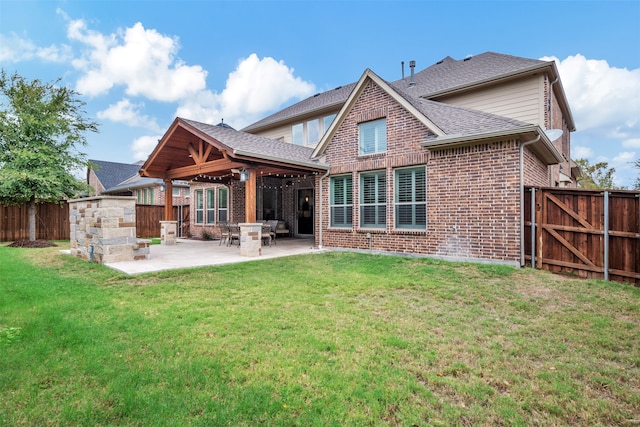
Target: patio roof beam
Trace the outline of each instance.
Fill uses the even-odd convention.
[[[219,172],[227,171],[233,168],[243,168],[247,166],[245,163],[222,159],[212,161],[197,165],[193,165],[175,168],[164,171],[157,171],[149,170],[145,171],[147,176],[160,175],[155,177],[173,179],[183,179],[201,174],[212,174]]]

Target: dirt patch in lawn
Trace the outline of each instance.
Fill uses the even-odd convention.
[[[42,248],[53,247],[57,246],[56,244],[47,240],[43,240],[18,240],[8,245],[9,247],[30,248]]]

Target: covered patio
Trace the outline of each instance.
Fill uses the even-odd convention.
[[[261,197],[257,190],[265,188],[263,184],[266,179],[287,191],[287,203],[281,203],[279,210],[282,216],[294,223],[298,206],[298,196],[313,204],[318,197],[313,190],[320,178],[328,170],[329,166],[311,158],[312,149],[235,130],[224,124],[212,125],[181,118],[176,118],[141,168],[140,176],[163,179],[165,185],[164,222],[173,222],[173,180],[183,180],[195,183],[207,183],[227,185],[232,193],[227,221],[241,223],[253,223],[265,219],[256,202]],[[293,193],[296,178],[303,177],[311,191],[307,193]],[[302,234],[313,235],[313,231],[297,234],[297,223],[292,225],[293,235]],[[172,244],[163,238],[163,244]],[[192,197],[192,212],[195,202]],[[315,223],[313,214],[310,219]]]

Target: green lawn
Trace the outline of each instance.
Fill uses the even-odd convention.
[[[455,264],[431,260],[346,253],[329,253],[128,277],[114,270],[60,254],[58,249],[20,249],[1,246],[0,255],[0,425],[204,425],[254,426],[259,425],[341,426],[362,425],[631,425],[640,423],[640,289],[630,285],[570,279],[542,272],[487,265]]]

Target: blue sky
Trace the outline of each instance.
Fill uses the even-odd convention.
[[[84,150],[89,158],[128,163],[144,160],[176,115],[213,123],[223,121],[238,129],[309,95],[356,81],[367,67],[390,82],[401,77],[401,61],[416,60],[418,71],[448,56],[458,59],[488,51],[536,59],[556,59],[578,130],[572,134],[572,157],[607,162],[616,169],[616,184],[630,186],[639,172],[630,163],[640,157],[640,1],[394,1],[187,1],[0,0],[0,66],[9,73],[17,72],[27,78],[51,81],[61,77],[63,83],[81,93],[88,114],[100,123],[100,133],[88,135],[89,146]]]

